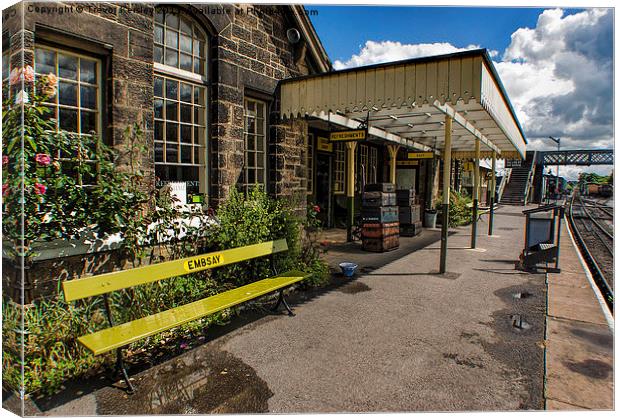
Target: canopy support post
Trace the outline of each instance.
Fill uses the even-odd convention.
[[[491,172],[492,170],[491,182],[490,205],[489,218],[488,235],[493,235],[494,210],[495,199],[496,187],[496,154],[494,151],[492,154],[492,163]]]
[[[443,157],[444,161],[443,169],[442,216],[441,247],[439,273],[443,275],[446,271],[447,257],[448,231],[450,192],[451,165],[452,119],[449,115],[445,115],[445,125],[444,153]]]
[[[346,143],[347,153],[347,181],[346,185],[347,205],[347,242],[353,242],[353,237],[354,214],[355,210],[354,206],[355,186],[355,151],[357,143],[352,141]]]
[[[475,155],[473,167],[473,173],[474,181],[472,193],[473,200],[472,213],[472,221],[471,244],[471,248],[476,249],[477,227],[478,214],[479,192],[479,186],[480,182],[479,175],[480,149],[480,141],[477,137],[475,140]]]
[[[388,150],[390,158],[390,183],[395,184],[396,184],[396,160],[398,152],[400,148],[400,146],[396,145],[388,145]]]

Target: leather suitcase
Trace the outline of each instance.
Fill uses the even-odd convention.
[[[376,252],[384,252],[394,250],[399,247],[399,235],[393,235],[388,237],[380,238],[362,238],[362,248],[367,251]]]
[[[387,223],[398,222],[399,218],[398,213],[398,206],[384,206],[382,207],[362,207],[361,213],[362,221],[369,223],[375,222],[380,223]]]
[[[363,197],[362,206],[369,207],[392,206],[396,206],[396,193],[378,192],[364,192]]]
[[[419,204],[410,206],[399,207],[399,222],[402,224],[412,224],[421,220],[421,213]]]
[[[395,185],[392,183],[370,183],[372,184],[367,184],[364,191],[369,192],[375,192],[375,191],[392,193],[395,192]]]
[[[416,223],[408,224],[400,224],[400,236],[408,237],[412,237],[417,235],[421,233],[422,227],[422,222],[414,222]]]
[[[398,235],[400,231],[399,230],[399,222],[395,222],[391,223],[364,223],[362,226],[362,238],[381,238],[389,236]]]

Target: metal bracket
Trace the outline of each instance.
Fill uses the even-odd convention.
[[[117,348],[116,355],[117,353],[116,365],[117,371],[121,373],[125,381],[127,386],[127,391],[129,395],[135,393],[135,389],[131,382],[126,369],[124,365],[122,352],[122,348]],[[114,325],[111,308],[109,302],[108,294],[106,293],[104,296],[104,304],[106,312],[107,319],[110,326],[111,327],[115,326]]]
[[[271,309],[272,312],[277,312],[280,305],[283,304],[288,313],[289,316],[295,316],[295,315],[291,308],[288,304],[283,294],[282,288],[279,292],[279,294],[278,299],[276,303]]]

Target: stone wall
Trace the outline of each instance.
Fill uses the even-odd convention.
[[[241,173],[244,149],[243,125],[244,96],[266,101],[271,109],[268,133],[268,167],[269,191],[279,197],[305,194],[304,135],[308,129],[303,122],[282,123],[278,120],[274,93],[280,79],[308,74],[312,65],[306,55],[305,39],[294,45],[287,40],[287,29],[297,27],[288,6],[208,5],[169,5],[184,10],[201,22],[210,37],[209,76],[212,84],[209,90],[210,104],[208,117],[210,128],[208,139],[209,151],[209,192],[211,205],[217,205],[237,182]],[[122,147],[124,128],[135,121],[145,125],[144,145],[148,151],[141,159],[142,169],[149,174],[147,185],[154,187],[153,104],[153,4],[139,3],[89,3],[55,2],[44,3],[24,2],[14,6],[13,17],[6,19],[5,32],[9,35],[13,66],[22,65],[21,54],[23,50],[26,65],[32,65],[35,42],[41,41],[99,56],[104,63],[104,135],[107,142],[116,147]],[[23,11],[24,27],[19,27]]]

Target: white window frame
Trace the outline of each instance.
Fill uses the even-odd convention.
[[[267,124],[268,102],[250,97],[244,97],[244,149],[243,182],[242,187],[247,194],[252,186],[259,185],[266,189],[268,172],[267,171],[267,157],[268,153],[267,146]],[[262,136],[263,146],[262,157],[263,155],[263,181],[260,183],[255,175],[255,183],[248,183],[248,174],[249,170],[248,163],[248,135],[255,135],[255,139],[260,135]],[[262,129],[262,133],[259,134],[257,128],[257,133],[251,134],[248,131],[247,126],[248,118],[251,117],[258,120],[258,116],[252,116],[248,114],[248,103],[252,103],[263,106]],[[258,151],[257,143],[255,140],[255,148],[252,152],[257,153],[262,151]],[[252,167],[252,169],[258,173],[258,167]]]

